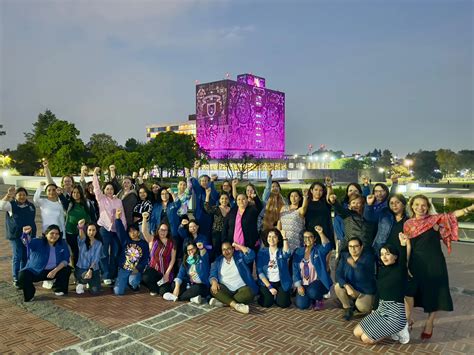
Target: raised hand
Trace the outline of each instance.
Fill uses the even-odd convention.
[[[115,217],[116,219],[120,219],[121,217],[122,211],[121,209],[117,209],[115,213]]]
[[[78,221],[78,225],[77,225],[79,229],[83,229],[85,225],[86,221],[85,219],[82,219]]]
[[[201,165],[200,161],[196,160],[194,163],[194,169],[198,169]]]
[[[399,238],[400,244],[401,246],[405,246],[407,245],[407,241],[408,239],[406,235],[404,233],[400,232],[399,234]]]
[[[83,176],[87,175],[88,171],[88,169],[86,165],[82,165],[81,168],[81,175],[83,175]]]
[[[197,248],[201,250],[202,249],[204,248],[204,244],[201,242],[197,242],[199,243],[196,243]]]
[[[149,212],[144,212],[143,211],[142,216],[144,222],[147,221],[148,221],[150,215]]]
[[[16,191],[16,190],[15,186],[10,186],[8,189],[7,193],[9,197],[9,198],[13,199],[15,195]]]
[[[374,201],[375,203],[375,195],[371,194],[367,196],[366,201],[367,199],[367,203],[369,206],[373,205]]]
[[[28,235],[31,234],[32,230],[32,227],[30,226],[24,226],[22,229],[23,233]]]
[[[328,199],[329,199],[330,204],[335,204],[337,199],[337,196],[335,194],[331,194]]]
[[[238,179],[233,179],[232,182],[232,186],[234,187],[238,185],[239,181]]]
[[[208,187],[207,189],[206,187],[205,193],[206,191],[206,196],[210,196],[211,195],[211,191],[212,191],[210,187]]]
[[[138,172],[139,176],[143,176],[143,175],[145,171],[145,169],[144,168],[140,168],[139,170],[139,174]]]
[[[327,176],[325,178],[325,182],[326,186],[330,186],[332,185],[332,181],[331,177]]]
[[[116,169],[115,164],[114,166],[113,164],[109,166],[109,171],[111,172],[115,172]]]
[[[93,173],[95,175],[99,175],[100,173],[100,168],[99,167],[95,167]]]
[[[315,230],[319,235],[323,233],[323,228],[321,226],[317,225],[316,227],[315,225]]]
[[[48,160],[44,159],[42,162],[42,164],[44,168],[48,168],[49,165]]]

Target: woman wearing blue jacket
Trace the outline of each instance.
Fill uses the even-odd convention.
[[[271,307],[275,302],[279,307],[286,308],[291,305],[291,292],[292,282],[289,270],[288,262],[291,255],[287,238],[277,228],[273,228],[265,232],[263,242],[265,246],[259,250],[257,257],[257,271],[260,287],[260,296],[258,303],[264,307]]]
[[[178,233],[178,229],[180,222],[180,218],[178,214],[178,211],[181,206],[181,200],[173,201],[173,197],[167,189],[161,188],[159,192],[159,199],[154,205],[151,213],[150,224],[150,234],[153,235],[157,234],[157,228],[160,224],[164,223],[168,224],[171,228],[171,234],[175,240],[177,239]]]
[[[239,312],[245,314],[249,313],[248,303],[252,302],[255,295],[258,294],[258,287],[253,278],[252,273],[248,265],[254,262],[255,257],[255,253],[251,248],[235,243],[224,242],[221,247],[222,255],[218,256],[215,262],[212,263],[209,281],[211,285],[211,293],[213,296],[209,302],[210,305],[217,307],[227,305]]]
[[[174,280],[174,289],[173,293],[165,293],[163,296],[164,299],[170,301],[190,301],[193,303],[200,304],[203,297],[207,297],[209,293],[209,275],[210,271],[209,256],[204,247],[203,243],[196,243],[192,242],[186,245],[186,254],[188,255],[183,258],[183,262],[180,268],[177,276]]]
[[[70,256],[68,245],[61,237],[59,226],[52,224],[45,229],[45,237],[32,239],[31,234],[32,230],[31,226],[24,226],[22,238],[27,247],[28,260],[25,268],[20,271],[19,282],[20,286],[23,290],[25,303],[33,300],[35,293],[35,288],[33,283],[44,280],[51,280],[56,279],[53,288],[56,296],[62,296],[68,293],[68,286],[71,270],[68,264]]]
[[[314,310],[321,310],[323,307],[323,295],[327,293],[331,288],[332,282],[327,270],[326,259],[327,255],[332,249],[330,241],[325,234],[321,226],[316,226],[315,229],[321,240],[321,244],[315,245],[315,234],[311,231],[305,231],[303,235],[305,246],[295,250],[292,261],[293,267],[293,279],[294,285],[297,289],[297,293],[295,301],[296,306],[300,309],[308,309],[311,305]]]

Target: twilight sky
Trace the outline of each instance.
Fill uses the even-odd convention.
[[[0,137],[0,149],[13,148],[24,139],[22,132],[31,131],[38,114],[49,108],[61,119],[74,122],[86,143],[92,133],[109,133],[122,145],[129,136],[145,142],[145,124],[184,121],[195,111],[195,79],[204,82],[221,80],[228,71],[234,80],[239,73],[251,72],[266,78],[268,88],[286,92],[286,153],[305,153],[308,145],[326,144],[328,149],[365,153],[376,148],[387,149],[401,155],[420,149],[474,149],[473,86],[473,40],[474,6],[471,0],[332,0],[321,1],[289,0],[206,0],[147,0],[0,0],[0,121],[8,135]]]

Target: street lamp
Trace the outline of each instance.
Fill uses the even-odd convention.
[[[413,164],[413,160],[409,159],[405,159],[404,162],[404,164],[407,168],[410,175],[411,175],[410,165],[411,167]]]

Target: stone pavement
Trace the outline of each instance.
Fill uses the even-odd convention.
[[[341,310],[337,308],[334,299],[327,301],[323,311],[300,311],[293,307],[286,309],[272,308],[267,310],[252,304],[250,315],[242,315],[227,308],[213,309],[206,305],[167,302],[158,297],[153,297],[143,290],[139,293],[116,297],[108,287],[100,296],[76,295],[71,284],[68,297],[57,297],[49,290],[43,290],[39,282],[34,303],[22,303],[22,294],[12,286],[10,269],[11,255],[9,243],[4,237],[4,212],[0,218],[0,307],[0,353],[50,353],[63,354],[106,353],[121,354],[164,353],[266,353],[367,354],[383,353],[390,354],[474,354],[474,244],[455,244],[451,255],[447,259],[455,312],[441,312],[436,320],[433,337],[428,341],[420,341],[424,316],[420,309],[416,311],[411,343],[404,345],[388,340],[374,346],[366,346],[352,338],[352,330],[358,321],[345,322],[341,317]],[[5,190],[4,186],[0,186],[2,197]]]

